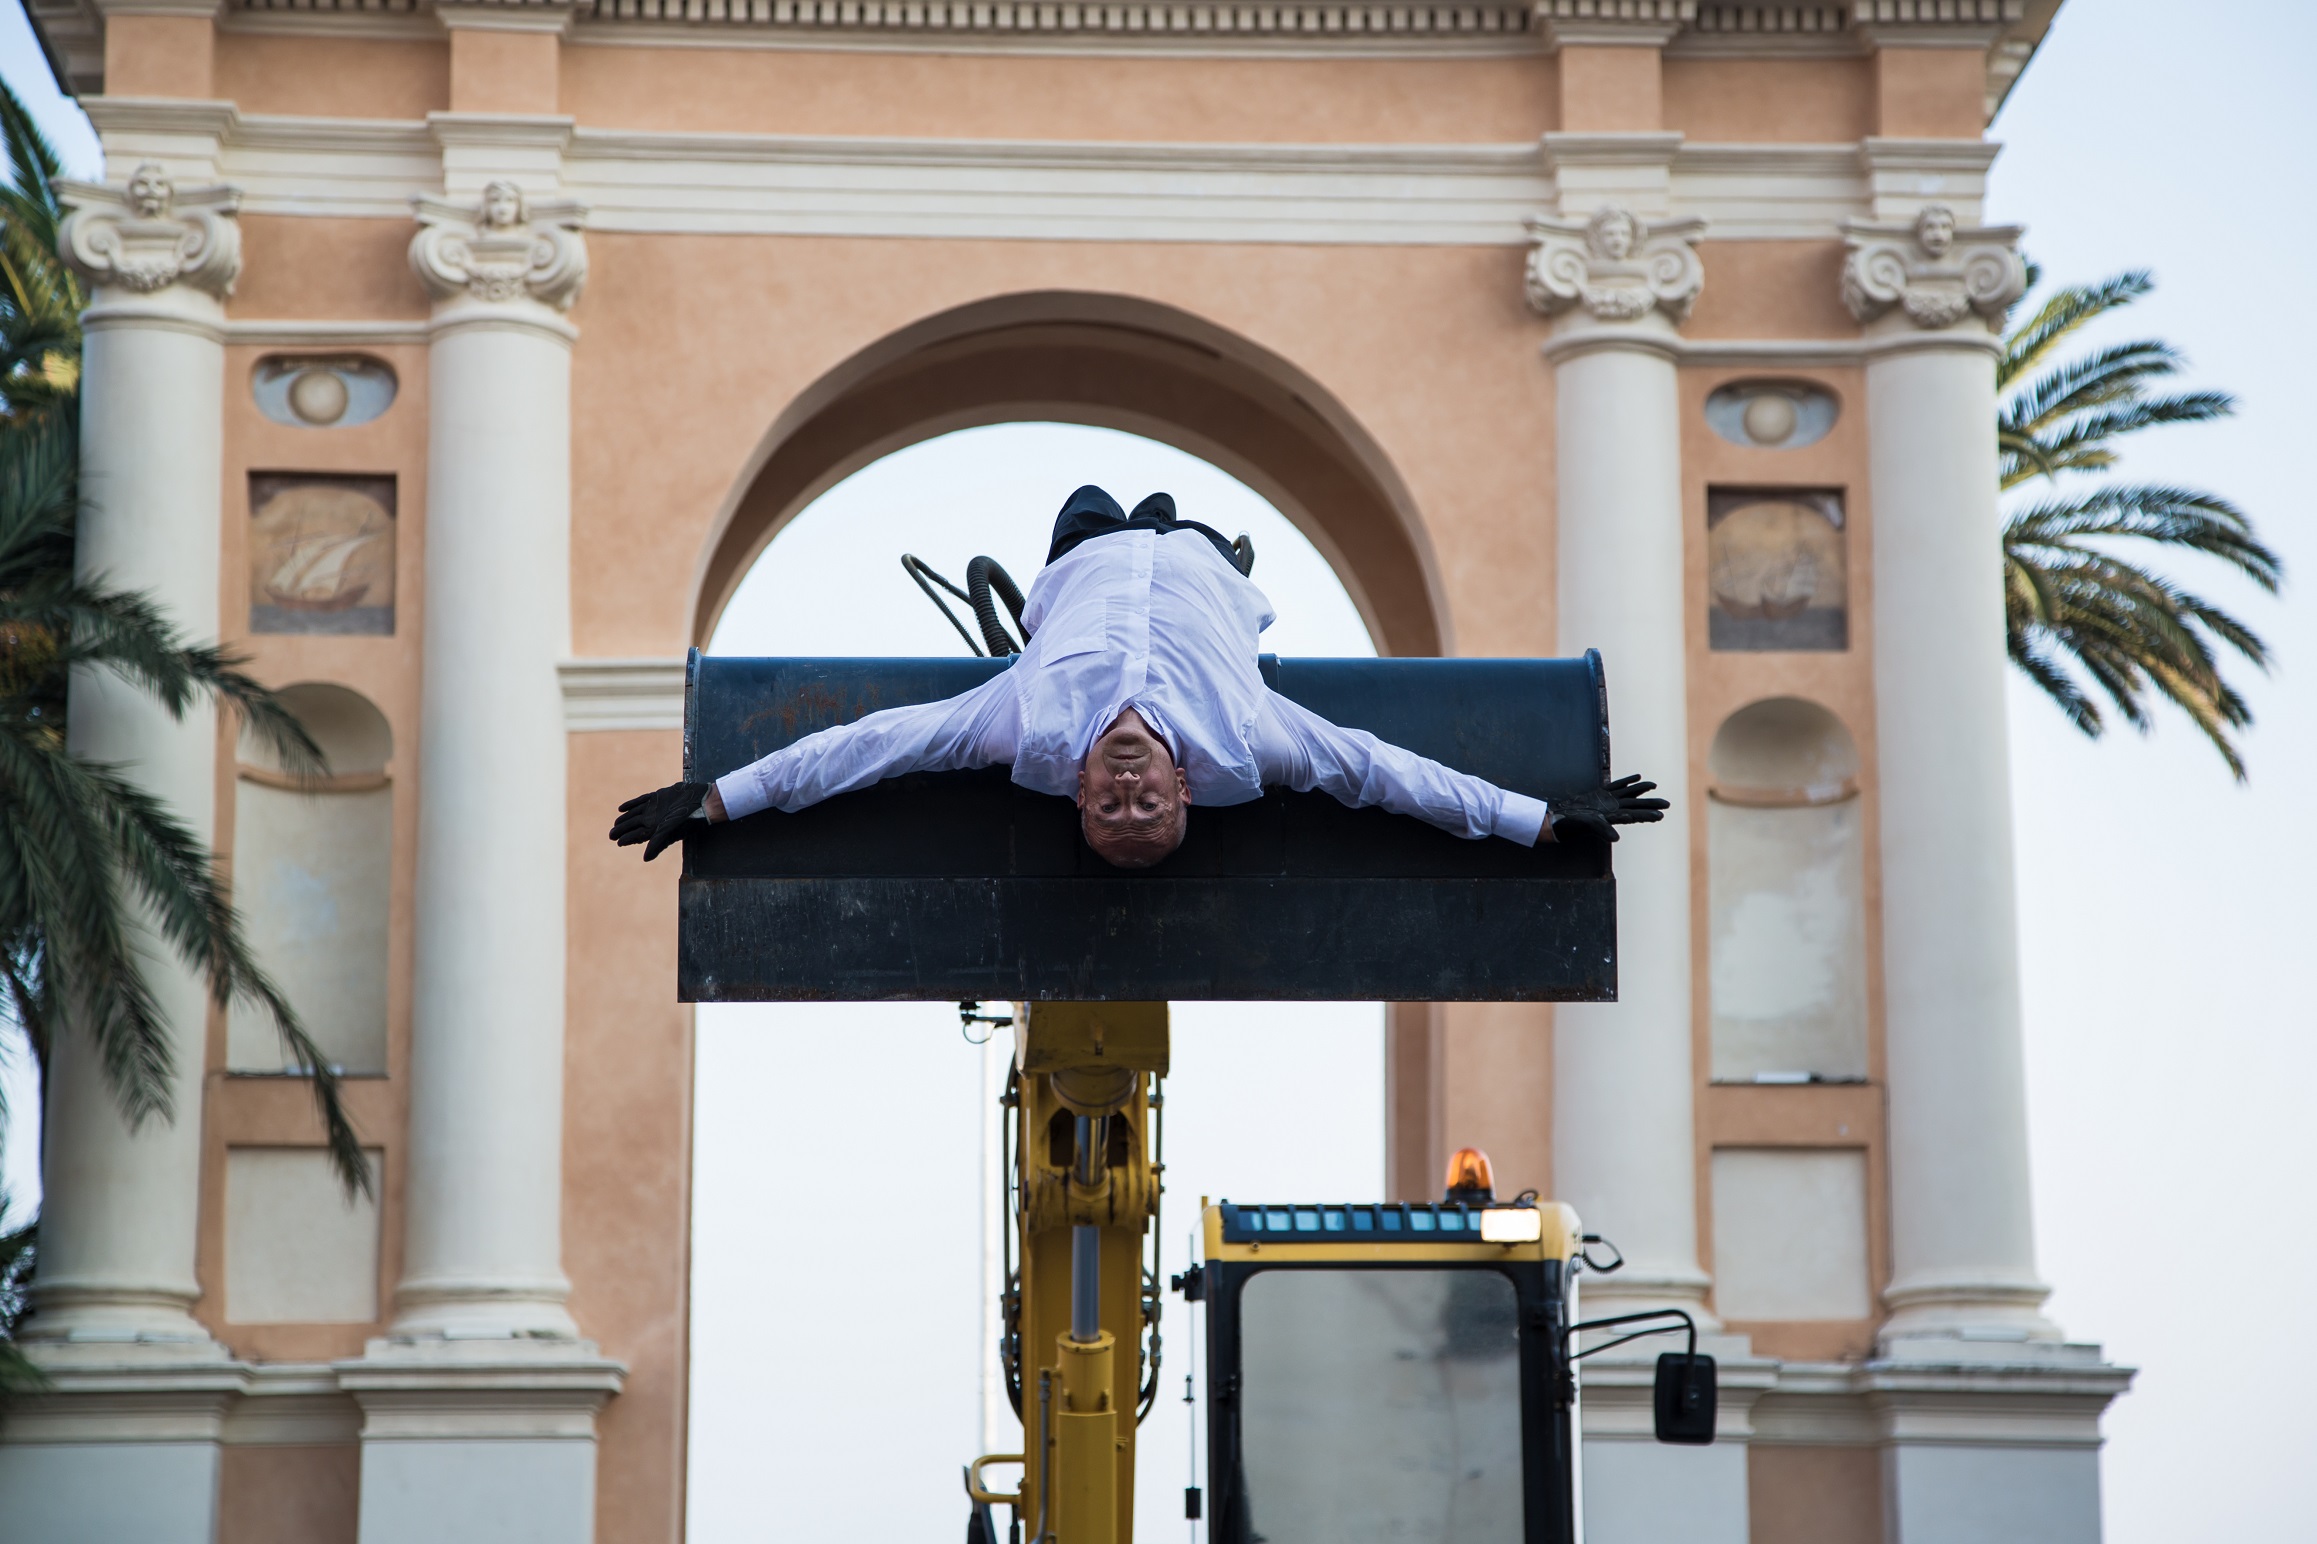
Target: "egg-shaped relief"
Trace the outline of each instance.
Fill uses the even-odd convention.
[[[270,420],[298,427],[345,427],[368,422],[381,416],[395,400],[398,382],[392,369],[381,360],[359,355],[323,356],[275,355],[260,360],[253,375],[253,394],[259,410]]]
[[[1789,381],[1751,381],[1726,384],[1709,395],[1704,409],[1709,426],[1726,441],[1751,448],[1794,449],[1814,443],[1831,431],[1839,412],[1834,395],[1808,383]]]

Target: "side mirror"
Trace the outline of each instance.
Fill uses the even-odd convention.
[[[1672,1444],[1705,1445],[1714,1441],[1718,1402],[1718,1383],[1714,1357],[1692,1352],[1666,1352],[1657,1359],[1654,1390],[1654,1421],[1656,1441]]]

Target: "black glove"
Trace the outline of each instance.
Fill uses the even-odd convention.
[[[691,821],[702,816],[705,801],[714,784],[680,782],[623,802],[609,836],[619,846],[646,844],[645,861],[651,861],[670,845],[683,838]]]
[[[1551,821],[1556,841],[1565,840],[1564,831],[1582,831],[1610,842],[1618,840],[1615,825],[1659,822],[1670,805],[1666,799],[1646,797],[1658,785],[1631,774],[1604,787],[1550,799]]]

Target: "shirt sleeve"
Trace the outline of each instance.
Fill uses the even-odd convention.
[[[969,692],[937,702],[892,708],[810,735],[715,781],[728,818],[738,819],[772,807],[789,813],[907,772],[965,769],[1012,762],[1017,734],[1011,669]]]
[[[1498,786],[1386,742],[1367,731],[1341,727],[1274,692],[1267,695],[1276,733],[1263,736],[1264,779],[1301,791],[1317,789],[1352,807],[1374,806],[1414,817],[1470,840],[1496,835],[1529,847],[1538,841],[1550,812],[1546,802]]]

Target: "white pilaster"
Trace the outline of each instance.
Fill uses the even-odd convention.
[[[1879,748],[1893,1264],[1886,1343],[1924,1336],[2012,1342],[2058,1338],[2038,1309],[2047,1292],[2034,1267],[2020,1027],[2004,689],[2005,657],[1995,438],[1994,322],[2025,281],[2011,229],[1957,229],[1951,210],[1929,205],[1909,225],[1853,224],[1843,295],[1877,346],[1866,367],[1873,530],[1875,678]]]
[[[1629,829],[1616,850],[1620,998],[1615,1004],[1565,1005],[1556,1011],[1553,1131],[1556,1190],[1625,1255],[1620,1271],[1583,1278],[1583,1317],[1594,1318],[1663,1307],[1683,1308],[1709,1330],[1708,1279],[1698,1263],[1691,1049],[1690,855],[1680,433],[1674,334],[1703,286],[1694,246],[1702,221],[1650,222],[1623,202],[1595,201],[1583,220],[1534,218],[1525,287],[1532,307],[1557,319],[1544,352],[1556,367],[1560,646],[1564,655],[1598,647],[1608,676],[1615,769],[1655,778],[1671,805],[1662,824]],[[1745,1453],[1738,1441],[1706,1449],[1660,1446],[1632,1417],[1658,1347],[1645,1341],[1585,1364],[1603,1403],[1588,1402],[1582,1458],[1585,1529],[1593,1544],[1641,1544],[1671,1536],[1744,1544],[1748,1516]],[[1625,186],[1646,198],[1679,136],[1603,136],[1589,187]],[[1555,159],[1566,211],[1575,186],[1573,149]],[[1716,1340],[1710,1351],[1744,1357],[1744,1342]]]
[[[1616,770],[1654,777],[1671,806],[1662,824],[1631,829],[1617,848],[1620,971],[1616,1005],[1565,1005],[1556,1012],[1555,1175],[1560,1195],[1624,1252],[1622,1271],[1587,1279],[1588,1313],[1605,1314],[1669,1305],[1704,1314],[1707,1279],[1697,1263],[1691,1073],[1690,869],[1679,425],[1673,331],[1703,284],[1692,246],[1700,222],[1652,227],[1612,205],[1583,223],[1537,219],[1527,282],[1532,305],[1559,318],[1545,352],[1556,363],[1560,646],[1565,654],[1600,648],[1609,684]]]
[[[0,1484],[28,1501],[15,1519],[28,1542],[113,1536],[206,1541],[213,1531],[219,1458],[216,1415],[229,1358],[189,1313],[201,1293],[195,1275],[208,988],[158,937],[147,935],[145,977],[172,1036],[168,1111],[126,1121],[94,1047],[71,1028],[55,1039],[48,1068],[41,1259],[23,1339],[56,1383],[37,1411],[12,1414],[0,1463]],[[158,163],[143,163],[122,187],[63,181],[62,253],[92,288],[84,318],[81,497],[75,569],[82,578],[147,593],[188,637],[211,640],[219,633],[223,308],[241,264],[234,188],[178,186]],[[75,755],[120,766],[206,844],[215,828],[217,715],[203,702],[175,720],[147,694],[107,673],[77,672],[71,684],[69,743]]]
[[[238,192],[226,187],[178,188],[156,164],[142,164],[123,187],[64,182],[59,190],[70,209],[59,236],[65,257],[93,288],[85,317],[81,494],[76,570],[82,577],[145,592],[191,638],[218,636],[221,497],[222,304],[239,270]],[[173,1037],[172,1115],[125,1122],[95,1054],[77,1034],[60,1035],[49,1075],[42,1260],[30,1338],[207,1343],[188,1311],[199,1294],[194,1275],[202,1083],[209,995],[205,981],[156,941],[146,971]],[[214,830],[216,713],[198,704],[176,720],[147,694],[107,673],[77,672],[72,683],[69,741],[76,755],[120,765],[206,843]]]
[[[595,1411],[619,1386],[622,1370],[577,1334],[560,1261],[565,935],[565,710],[557,666],[569,656],[570,308],[586,278],[579,205],[527,196],[515,180],[493,180],[472,203],[421,198],[410,260],[436,301],[430,332],[421,780],[405,1261],[392,1333],[339,1373],[364,1408],[361,1533],[364,1544],[583,1543],[593,1536]]]
[[[429,361],[430,420],[408,1225],[395,1335],[573,1338],[559,1235],[564,965],[564,727],[557,663],[569,653],[568,568],[571,328],[562,318],[585,274],[575,206],[527,209],[517,188],[502,182],[467,209],[423,199],[411,260],[437,298]]]

